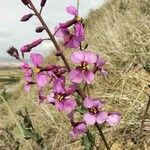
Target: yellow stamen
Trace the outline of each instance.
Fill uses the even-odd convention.
[[[77,16],[77,20],[78,22],[81,21],[81,17],[79,16]]]
[[[36,74],[40,72],[40,69],[39,68],[35,68],[34,71]]]

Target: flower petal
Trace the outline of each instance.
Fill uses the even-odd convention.
[[[65,93],[65,87],[64,89],[65,85],[65,84],[60,81],[62,80],[54,80],[53,87],[53,91],[56,93],[62,94]]]
[[[76,50],[75,52],[74,50],[71,56],[71,61],[75,63],[82,63],[84,60],[84,53],[85,52],[81,51]]]
[[[47,84],[47,76],[45,74],[41,73],[37,74],[36,75],[36,81],[38,85],[38,86],[43,87]]]
[[[70,7],[66,7],[66,11],[70,14],[76,16],[78,15],[78,13],[77,9],[73,6],[68,6]]]
[[[74,69],[76,70],[72,70],[69,74],[69,77],[72,82],[77,83],[81,83],[83,79],[83,75],[81,70],[77,69]]]
[[[92,108],[94,104],[94,102],[92,98],[90,97],[86,97],[86,98],[83,103],[84,107],[88,108]]]
[[[84,56],[86,57],[84,58],[85,60],[88,64],[92,64],[96,63],[97,59],[97,55],[95,53],[89,51],[85,52]]]
[[[121,118],[121,115],[117,113],[113,113],[109,115],[106,121],[108,122],[106,123],[108,123],[112,126],[117,126]]]
[[[80,23],[76,23],[74,29],[75,27],[75,32],[74,36],[75,34],[75,39],[80,42],[81,41],[85,40],[84,39],[84,29],[82,24]]]
[[[83,74],[83,79],[87,84],[91,84],[94,79],[94,73],[90,71],[85,71]]]
[[[78,40],[79,39],[74,36],[72,36],[68,41],[67,39],[67,44],[66,44],[69,48],[73,48],[77,49],[80,45],[80,41]]]
[[[68,113],[69,113],[73,110],[75,109],[76,105],[77,105],[75,100],[71,99],[67,99],[69,100],[65,100],[64,103],[64,111]]]
[[[43,62],[43,56],[39,54],[35,53],[33,53],[33,55],[32,53],[30,57],[31,59],[31,60],[34,66],[39,67]]]
[[[84,115],[84,119],[86,123],[90,125],[94,125],[96,121],[96,117],[92,114],[91,113],[87,113]]]
[[[29,84],[25,84],[24,89],[26,92],[29,92],[31,87]]]
[[[49,103],[54,103],[55,101],[54,97],[54,93],[51,93],[51,94],[47,96],[47,99]]]
[[[101,124],[105,122],[108,117],[108,113],[104,112],[99,112],[97,115],[96,119],[97,123]]]
[[[57,100],[55,100],[55,105],[58,110],[61,111],[64,109],[64,103]]]

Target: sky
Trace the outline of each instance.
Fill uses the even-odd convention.
[[[32,18],[27,22],[23,23],[19,21],[22,16],[26,14],[30,13],[30,10],[21,3],[21,0],[2,0],[0,4],[0,56],[0,60],[5,58],[9,59],[10,58],[6,52],[7,49],[11,46],[13,46],[19,49],[23,45],[30,43],[34,40],[40,38],[47,37],[45,33],[40,34],[35,33],[35,28],[40,25],[39,21],[34,17]],[[72,18],[72,16],[66,13],[65,9],[66,7],[71,5],[76,6],[76,1],[78,0],[47,0],[47,2],[42,13],[43,16],[48,25],[53,32],[53,29],[58,23],[67,21],[67,20]],[[104,0],[80,0],[80,12],[79,10],[80,16],[81,16],[85,17],[91,9],[95,9],[100,7],[103,3]],[[50,50],[49,46],[52,46],[52,44],[49,40],[49,42],[45,42],[40,45],[40,47],[34,49],[33,52],[38,52],[45,55],[48,54],[49,50]],[[40,0],[32,0],[34,4],[38,7],[39,7]]]

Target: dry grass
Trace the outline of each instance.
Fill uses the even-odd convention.
[[[102,8],[92,12],[91,13],[85,22],[86,27],[87,41],[83,44],[89,43],[89,47],[103,56],[108,61],[107,68],[109,75],[108,79],[106,80],[101,77],[97,76],[96,81],[91,87],[91,95],[105,99],[108,103],[106,107],[107,111],[120,111],[122,114],[122,119],[120,125],[116,128],[110,128],[106,127],[104,131],[109,143],[112,143],[112,149],[117,150],[124,150],[122,149],[130,150],[135,149],[136,139],[139,132],[139,128],[143,112],[148,99],[145,93],[150,93],[148,85],[150,84],[150,41],[150,4],[149,0],[111,0],[102,7]],[[32,89],[32,92],[28,95],[23,92],[19,92],[19,96],[12,99],[7,103],[10,107],[13,114],[17,118],[15,112],[20,109],[26,106],[28,109],[36,130],[44,137],[47,149],[60,150],[81,150],[84,148],[80,145],[80,141],[72,141],[69,136],[69,130],[70,126],[65,115],[60,114],[55,108],[46,104],[39,106],[36,99],[37,96],[36,89]],[[150,116],[148,114],[145,125],[141,143],[139,149],[148,150],[150,145],[149,136],[150,138]],[[14,123],[3,103],[0,107],[1,111],[1,116],[2,118],[0,123],[2,126],[2,132],[6,126],[14,125]],[[21,140],[21,150],[32,149],[37,149],[36,145],[31,141],[27,142],[15,128],[13,128],[13,134]],[[99,141],[99,137],[96,135],[97,144],[102,148],[98,149],[104,149],[101,141]],[[2,148],[0,143],[1,149],[5,149],[7,141]],[[3,134],[5,141],[8,136]],[[6,146],[13,144],[11,143]]]

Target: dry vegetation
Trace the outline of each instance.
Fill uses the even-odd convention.
[[[150,7],[150,0],[109,0],[101,9],[91,12],[85,23],[86,26],[87,40],[84,44],[89,43],[89,47],[103,56],[108,61],[107,68],[109,75],[108,79],[106,80],[101,77],[97,76],[96,81],[91,88],[91,94],[95,97],[100,97],[106,100],[108,104],[107,104],[106,109],[111,111],[112,110],[120,111],[122,114],[122,118],[121,122],[117,128],[105,128],[104,132],[108,141],[112,146],[112,150],[134,150],[135,148],[141,120],[148,98],[146,93],[150,93],[149,87],[150,83]],[[17,111],[27,107],[32,121],[36,131],[43,136],[47,149],[48,150],[82,150],[83,148],[81,145],[79,140],[75,141],[72,141],[69,136],[69,130],[70,126],[66,117],[58,112],[55,108],[46,104],[38,105],[36,100],[37,94],[36,89],[32,89],[32,93],[27,94],[23,92],[20,84],[14,94],[14,98],[0,105],[0,114],[1,118],[0,125],[0,149],[4,150],[8,149],[17,150],[16,141],[20,141],[20,150],[34,149],[38,149],[37,145],[33,141],[24,139],[24,135],[18,121],[21,118],[16,115]],[[150,149],[150,109],[143,129],[142,139],[138,148],[140,150],[146,150]],[[96,135],[97,146],[99,146],[99,150],[104,149],[99,137]],[[8,132],[9,129],[13,136]],[[6,126],[8,131],[6,133]],[[15,126],[16,122],[18,126]],[[19,131],[17,127],[19,127]]]

